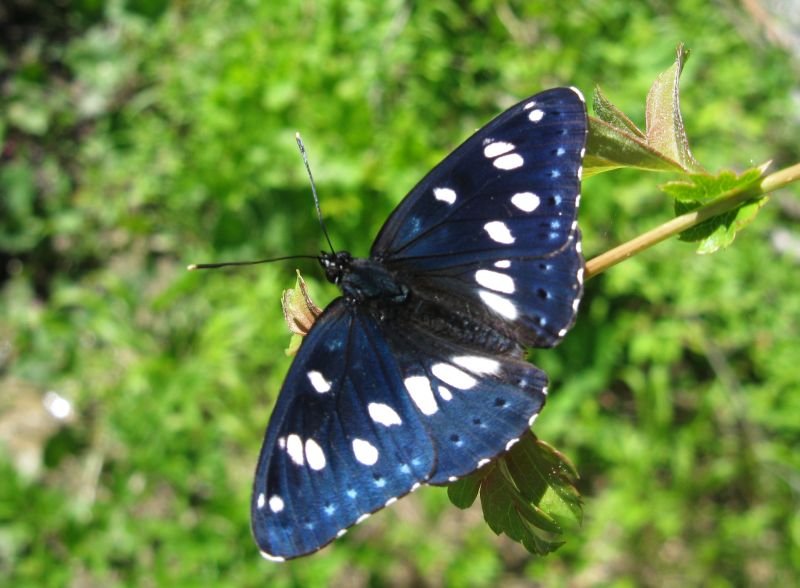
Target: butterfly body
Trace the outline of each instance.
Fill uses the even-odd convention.
[[[323,253],[319,259],[329,281],[340,288],[348,304],[363,304],[369,301],[390,305],[405,302],[408,297],[409,292],[408,288],[380,263],[369,259],[354,258],[346,251],[331,253]]]
[[[525,346],[548,347],[557,343],[573,323],[582,291],[583,261],[576,218],[587,124],[583,97],[574,89],[554,88],[515,105],[485,126],[431,171],[400,204],[381,229],[368,258],[356,258],[345,252],[323,253],[318,257],[327,279],[338,286],[343,293],[326,308],[303,341],[282,388],[268,426],[255,475],[252,504],[253,532],[264,558],[285,560],[316,551],[374,512],[424,484],[446,484],[477,469],[512,446],[531,425],[547,398],[547,375],[523,359]]]

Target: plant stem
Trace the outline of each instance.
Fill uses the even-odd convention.
[[[689,213],[677,217],[625,243],[595,257],[586,263],[585,280],[593,277],[626,259],[708,219],[733,209],[747,201],[783,187],[800,179],[800,163],[794,165],[764,177],[758,185],[745,189],[737,189],[723,195],[707,205]]]

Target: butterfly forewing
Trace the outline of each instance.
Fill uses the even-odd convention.
[[[504,323],[501,328],[526,345],[550,346],[556,343],[573,323],[582,290],[583,261],[576,218],[580,194],[580,173],[587,131],[585,107],[581,94],[570,88],[557,88],[526,99],[502,114],[472,136],[421,181],[390,216],[373,245],[372,255],[418,288],[434,291],[436,295],[471,305],[476,313],[482,307],[489,323]]]
[[[449,263],[448,258],[467,261],[496,256],[499,250],[533,256],[546,255],[561,248],[573,231],[577,213],[580,181],[579,176],[587,129],[585,106],[582,96],[574,89],[558,88],[543,92],[519,103],[500,115],[473,135],[428,174],[405,198],[385,223],[372,247],[372,257],[395,262],[432,257],[440,263]]]
[[[301,346],[284,384],[267,430],[255,477],[251,509],[254,535],[264,556],[273,559],[287,559],[315,551],[333,540],[340,532],[427,479],[434,466],[434,449],[420,414],[407,394],[403,393],[403,378],[397,362],[373,318],[347,305],[341,297],[331,305],[317,321]]]

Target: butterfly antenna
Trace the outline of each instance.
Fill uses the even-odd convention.
[[[203,269],[214,269],[231,266],[241,266],[261,264],[287,260],[292,259],[317,259],[317,256],[307,255],[294,255],[290,256],[287,256],[251,261],[224,262],[220,263],[215,263],[193,264],[187,266],[187,270],[191,271]]]
[[[323,233],[332,253],[336,253],[332,244],[325,226],[323,219],[312,173],[311,172],[306,150],[298,131],[295,136],[310,182],[316,210]]]

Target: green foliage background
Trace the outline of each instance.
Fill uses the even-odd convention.
[[[229,586],[541,585],[546,586],[773,586],[794,584],[800,574],[800,323],[798,190],[777,195],[731,248],[713,256],[695,256],[693,246],[671,240],[589,282],[577,325],[560,349],[534,352],[534,360],[552,375],[551,397],[535,431],[576,462],[586,503],[584,526],[553,556],[538,559],[487,529],[477,507],[464,513],[448,505],[444,490],[427,488],[373,518],[318,555],[281,566],[261,560],[249,535],[248,505],[251,477],[264,428],[288,363],[279,296],[296,279],[291,265],[188,274],[186,263],[316,252],[323,244],[292,133],[303,132],[334,243],[363,256],[383,219],[418,179],[471,132],[511,103],[549,86],[571,84],[589,94],[597,83],[615,103],[642,123],[645,93],[656,75],[671,64],[680,40],[694,51],[682,78],[684,118],[696,157],[709,169],[746,167],[774,158],[776,168],[799,160],[798,62],[739,3],[684,0],[676,2],[512,1],[243,1],[85,0],[64,5],[16,0],[1,9],[0,142],[0,584],[12,586],[218,585]],[[589,257],[668,219],[673,205],[655,186],[670,176],[614,171],[585,182],[581,224]],[[75,413],[63,424],[56,424],[41,407],[48,390],[71,400]],[[318,303],[335,293],[312,263],[301,266]]]

